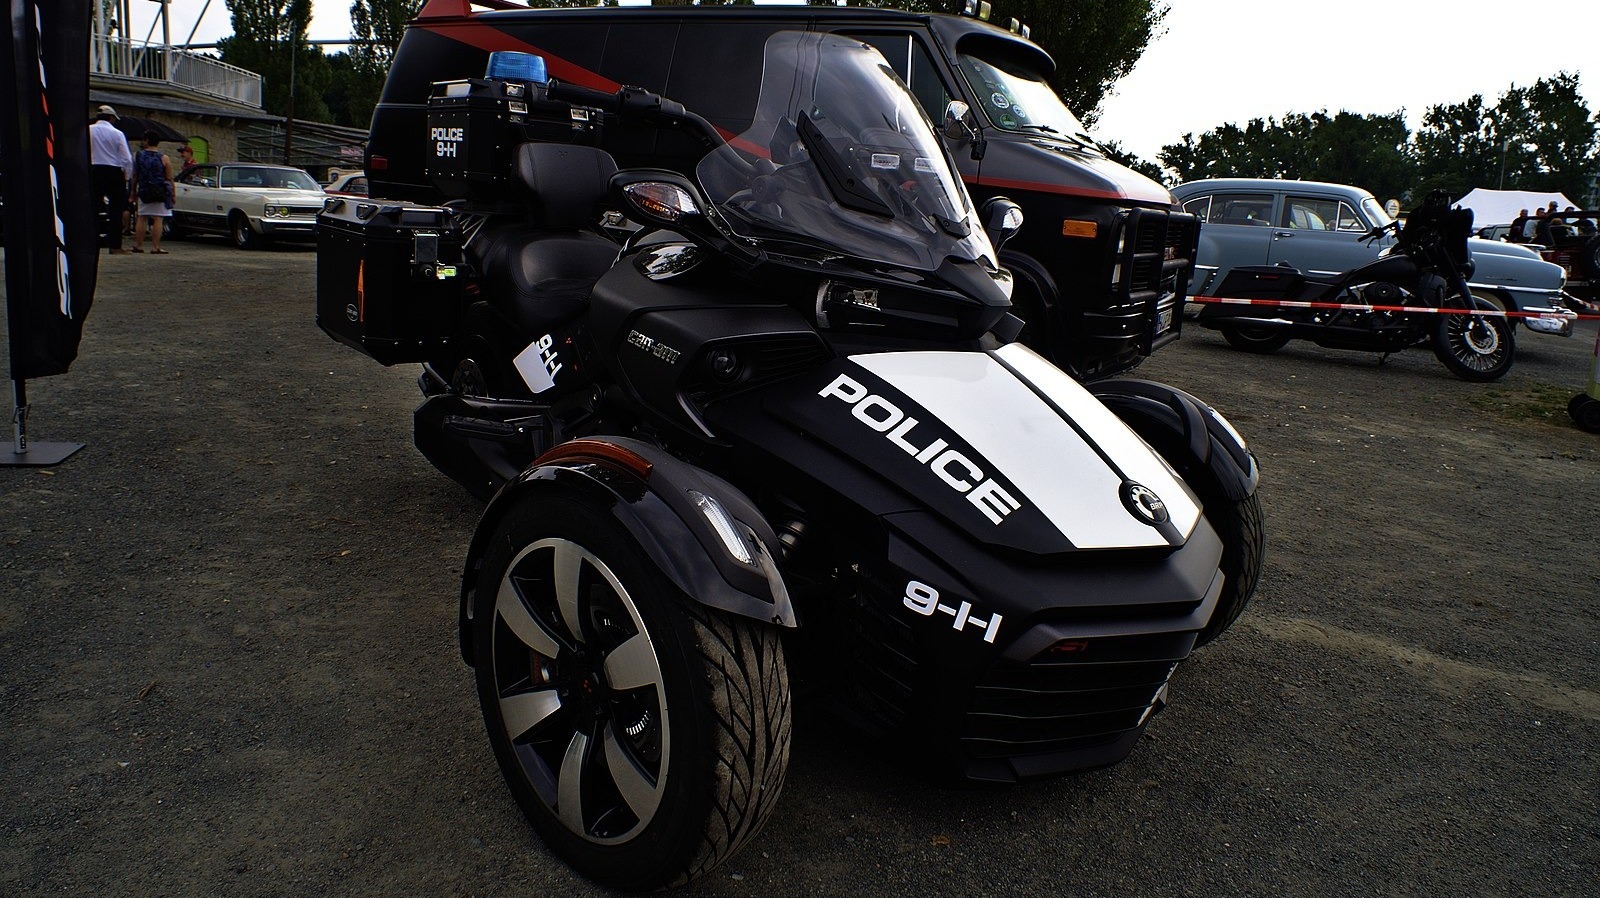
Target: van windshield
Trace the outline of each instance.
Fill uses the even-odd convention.
[[[1036,73],[1009,61],[981,58],[971,53],[958,53],[958,63],[986,116],[995,127],[1009,131],[1042,133],[1090,147],[1095,146],[1086,129],[1073,113],[1065,107],[1045,79]]]
[[[934,271],[948,258],[994,262],[996,256],[920,107],[878,51],[860,40],[824,33],[781,32],[768,39],[757,111],[750,128],[707,156],[697,165],[697,179],[730,227],[740,236],[759,241],[779,241],[898,266]]]

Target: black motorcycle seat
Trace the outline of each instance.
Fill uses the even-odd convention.
[[[519,223],[487,230],[471,243],[471,249],[484,286],[483,297],[514,321],[532,339],[580,315],[595,281],[613,264],[619,250],[616,244],[598,235],[550,231]]]
[[[517,181],[528,193],[529,221],[544,228],[574,230],[592,225],[596,219],[596,208],[604,197],[617,167],[612,157],[603,150],[589,146],[526,142],[518,146],[514,162]]]
[[[582,230],[593,225],[617,165],[607,152],[589,146],[528,142],[518,145],[513,161],[517,184],[523,189],[527,215],[523,221],[485,228],[472,242],[469,249],[482,279],[484,297],[533,339],[580,315],[593,284],[614,262],[619,247],[602,236]]]

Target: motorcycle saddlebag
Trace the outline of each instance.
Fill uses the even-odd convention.
[[[599,112],[545,98],[545,86],[537,82],[473,78],[434,83],[426,106],[429,142],[425,151],[426,175],[433,186],[452,199],[466,199],[485,210],[506,208],[514,183],[514,149],[523,142],[596,144],[598,137]]]
[[[1286,266],[1240,266],[1232,269],[1215,291],[1215,296],[1245,299],[1274,299],[1296,295],[1307,280],[1299,270]]]
[[[330,202],[318,218],[317,325],[332,337],[386,365],[436,358],[458,338],[465,306],[462,237],[450,209],[379,200],[342,199]]]

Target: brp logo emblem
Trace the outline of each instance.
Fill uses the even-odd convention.
[[[1125,482],[1122,487],[1121,493],[1123,502],[1133,514],[1144,523],[1154,526],[1167,522],[1169,518],[1169,513],[1164,501],[1148,488],[1134,482]]]

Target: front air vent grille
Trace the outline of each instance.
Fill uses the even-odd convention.
[[[702,350],[684,384],[684,393],[693,404],[703,408],[723,399],[800,375],[827,360],[831,354],[816,335],[800,335],[750,338],[713,344]]]

